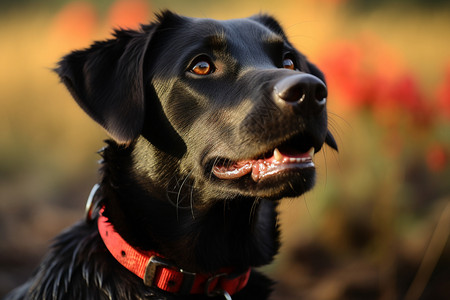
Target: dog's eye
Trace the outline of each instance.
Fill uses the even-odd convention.
[[[191,70],[192,72],[198,75],[206,75],[210,73],[211,71],[211,66],[208,62],[204,61],[200,61],[193,66]]]
[[[295,65],[292,59],[290,58],[285,58],[283,61],[283,67],[287,69],[294,70],[295,70]]]
[[[197,75],[208,75],[214,72],[215,69],[213,64],[211,62],[204,58],[197,60],[193,63],[191,69],[190,67],[190,72],[191,72]]]

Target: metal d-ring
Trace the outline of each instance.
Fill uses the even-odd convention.
[[[85,218],[87,222],[93,221],[92,220],[92,215],[94,207],[94,198],[100,186],[99,184],[95,184],[92,189],[87,200],[85,210]]]
[[[212,293],[210,293],[209,292],[208,297],[218,297],[223,296],[224,298],[224,299],[228,300],[232,300],[232,298],[230,294],[226,291],[222,290],[217,290]]]
[[[213,281],[214,280],[221,277],[225,277],[229,274],[225,273],[220,273],[213,276],[208,279],[205,285],[205,294],[209,297],[213,297],[222,296],[227,300],[232,300],[232,298],[228,292],[224,290],[220,289],[211,291],[211,293],[209,290],[210,286]]]
[[[222,291],[222,294],[226,300],[232,300],[232,298],[229,294],[228,292],[224,291]]]

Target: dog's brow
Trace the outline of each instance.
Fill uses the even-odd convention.
[[[222,49],[226,48],[227,44],[227,41],[224,34],[222,34],[218,33],[220,34],[215,34],[207,36],[205,40],[208,45],[209,46],[214,49]]]
[[[283,44],[284,42],[284,40],[282,36],[274,34],[267,34],[269,35],[264,35],[262,38],[263,41],[268,44]]]

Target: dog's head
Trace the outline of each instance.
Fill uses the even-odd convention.
[[[336,143],[327,128],[327,90],[323,74],[300,53],[287,39],[279,24],[271,17],[260,15],[249,18],[224,21],[188,18],[166,12],[161,14],[156,22],[142,27],[139,31],[117,30],[113,39],[96,43],[88,49],[71,53],[61,61],[57,71],[76,101],[91,117],[105,128],[116,142],[129,148],[133,167],[131,171],[153,195],[178,188],[184,184],[196,187],[188,192],[198,194],[200,199],[229,198],[239,195],[255,197],[277,198],[299,195],[313,187],[315,174],[313,156],[325,143],[337,150]]]

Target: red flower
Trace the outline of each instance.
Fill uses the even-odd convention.
[[[140,24],[148,22],[150,15],[150,7],[147,1],[139,0],[117,0],[111,7],[108,14],[108,22],[111,27],[118,27],[123,28],[134,29],[138,28]]]
[[[61,43],[70,43],[70,45],[74,47],[80,44],[83,44],[92,39],[98,24],[98,17],[94,7],[91,3],[82,1],[75,1],[67,4],[56,16],[51,27],[52,31],[52,36]]]
[[[371,80],[367,78],[369,74],[363,71],[361,67],[363,63],[363,55],[361,49],[354,43],[342,41],[327,46],[328,51],[319,61],[320,68],[322,69],[326,76],[329,88],[330,91],[337,94],[343,104],[351,108],[359,109],[364,105],[367,97],[367,93],[369,88],[367,84]]]
[[[366,34],[354,42],[338,42],[334,44],[328,45],[323,58],[318,61],[327,78],[330,93],[334,93],[339,98],[339,102],[350,108],[358,110],[364,108],[370,109],[378,121],[385,125],[390,126],[399,121],[399,116],[407,116],[417,125],[428,125],[431,118],[430,109],[417,79],[413,73],[404,67],[402,61],[391,48],[374,35]]]
[[[405,111],[407,113],[412,117],[416,124],[422,125],[427,124],[430,118],[430,110],[424,97],[418,81],[416,77],[410,72],[408,72],[399,76],[393,83],[391,89],[390,94],[392,101],[395,101],[394,105],[401,111]]]

